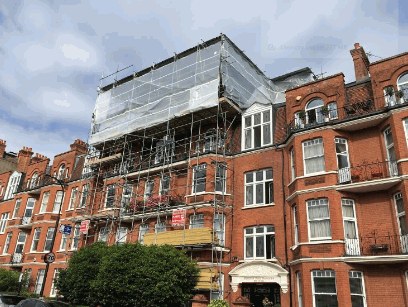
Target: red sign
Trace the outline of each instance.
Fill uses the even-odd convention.
[[[181,226],[185,224],[186,210],[184,209],[175,209],[174,211],[173,209],[172,220],[172,225],[175,226]]]
[[[85,233],[85,234],[87,233],[89,228],[90,220],[85,220],[81,222],[80,229],[80,234]]]

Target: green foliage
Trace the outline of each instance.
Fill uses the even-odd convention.
[[[108,252],[108,246],[102,242],[98,242],[85,247],[74,253],[73,257],[69,260],[69,265],[67,269],[61,271],[58,279],[56,283],[56,287],[59,291],[59,294],[63,295],[66,299],[74,304],[80,304],[92,306],[96,305],[95,297],[92,292],[91,284],[99,273],[99,266],[103,256]]]
[[[56,286],[64,297],[75,304],[88,305],[92,307],[99,304],[112,307],[154,307],[158,306],[165,307],[178,307],[186,303],[191,296],[191,291],[196,283],[196,277],[199,273],[196,263],[191,261],[184,253],[171,246],[158,246],[154,245],[144,246],[138,243],[134,244],[113,245],[109,247],[94,244],[78,251],[70,261],[67,269],[61,272]],[[99,256],[93,256],[92,263],[88,263],[94,248]]]
[[[222,299],[216,299],[212,301],[211,302],[208,306],[209,307],[229,307],[228,303],[226,303],[228,302]]]
[[[20,273],[16,271],[8,270],[1,268],[0,271],[0,290],[1,292],[10,291],[16,291],[18,290]]]

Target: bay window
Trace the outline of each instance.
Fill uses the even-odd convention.
[[[78,189],[79,188],[75,187],[73,189],[72,187],[70,198],[68,209],[71,210],[69,209],[74,209],[75,202],[77,197]]]
[[[5,231],[9,218],[10,213],[8,211],[7,213],[3,213],[1,216],[0,225],[0,234],[3,234]]]
[[[226,191],[226,170],[227,168],[225,164],[219,163],[218,163],[216,168],[215,187],[215,191],[218,192],[225,193]]]
[[[193,168],[193,193],[198,193],[207,191],[206,190],[206,164],[203,164],[199,165],[195,165]]]
[[[318,138],[303,142],[304,166],[304,174],[306,175],[323,172],[325,171],[325,164],[323,144],[323,138]]]
[[[38,244],[41,232],[41,228],[35,228],[34,235],[33,233],[32,245],[30,251],[32,252],[36,252],[38,248]]]
[[[60,211],[60,207],[62,207],[63,197],[63,191],[57,191],[56,197],[55,197],[53,209],[53,213],[59,213]]]
[[[274,201],[273,178],[273,170],[271,169],[262,170],[253,172],[245,173],[245,206],[259,205],[263,205],[272,204]]]
[[[37,277],[34,289],[34,293],[39,294],[40,294],[43,282],[44,282],[45,270],[46,269],[39,269],[37,275]]]
[[[144,198],[147,199],[153,196],[154,182],[153,180],[147,180],[145,184],[145,189]]]
[[[331,270],[317,270],[312,272],[312,282],[313,304],[314,307],[328,307],[326,306],[334,307],[338,306],[335,276],[335,272]]]
[[[274,226],[270,225],[264,226],[248,227],[244,229],[245,259],[248,260],[272,260],[275,256],[275,230]]]
[[[42,199],[40,207],[40,209],[39,213],[44,213],[46,212],[49,199],[50,192],[48,191],[44,193]]]
[[[363,307],[367,306],[366,303],[365,290],[364,288],[363,273],[358,271],[349,271],[349,279],[351,298],[352,303],[352,307]]]
[[[324,240],[331,239],[331,229],[329,207],[329,203],[327,198],[320,199],[316,199],[307,201],[307,205],[309,236],[310,240]]]
[[[54,233],[54,227],[49,227],[47,231],[46,239],[44,245],[44,250],[45,252],[49,252],[51,251],[51,247]]]
[[[260,147],[268,145],[272,143],[271,115],[272,111],[270,107],[269,109],[254,114],[248,115],[243,118],[244,127],[243,132],[243,139],[244,149],[260,148]]]
[[[204,214],[195,214],[190,216],[190,229],[203,228],[204,226]]]
[[[17,199],[15,205],[12,218],[16,218],[18,217],[18,213],[20,208],[22,199],[20,198],[21,199]]]
[[[106,198],[105,203],[105,208],[113,208],[115,199],[115,185],[113,184],[111,184],[107,186]]]

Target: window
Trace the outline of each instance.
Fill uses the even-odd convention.
[[[337,107],[337,103],[333,102],[335,103],[331,103],[327,104],[328,109],[329,113],[328,116],[329,114],[329,119],[336,119],[338,118]]]
[[[322,270],[320,271],[312,271],[312,288],[314,303],[314,307],[328,307],[326,306],[334,307],[338,307],[337,297],[335,277],[335,272],[331,270]]]
[[[65,177],[65,179],[68,179],[69,175],[69,168],[66,168]]]
[[[80,203],[81,208],[84,208],[86,206],[89,190],[89,184],[85,184],[82,188],[81,202]]]
[[[319,138],[303,142],[304,166],[305,175],[317,173],[325,171],[325,165],[323,145],[323,138]]]
[[[139,230],[139,241],[142,245],[143,243],[145,233],[146,235],[149,231],[149,225],[147,224],[143,224],[145,225],[140,225]]]
[[[49,227],[47,231],[46,240],[44,244],[44,251],[50,252],[51,250],[54,233],[54,227]]]
[[[22,253],[24,249],[25,242],[27,234],[28,233],[22,232],[21,231],[18,235],[17,243],[15,249],[15,254],[22,254]]]
[[[34,291],[34,293],[39,294],[40,294],[43,282],[44,281],[45,269],[39,269],[38,272],[36,281]]]
[[[60,269],[55,269],[54,272],[52,283],[50,294],[50,297],[54,297],[56,296],[58,291],[55,286],[56,284],[56,280],[58,279],[60,271]]]
[[[399,97],[400,99],[400,103],[404,103],[408,102],[408,72],[405,72],[398,78],[397,83],[397,87],[399,91],[402,91],[403,95],[403,97]]]
[[[222,152],[224,144],[224,140],[219,130],[217,135],[217,129],[210,129],[205,133],[204,142],[204,146],[203,151],[206,152],[213,152],[217,151],[218,152]],[[217,143],[217,137],[218,139],[218,149],[216,145]]]
[[[38,175],[36,171],[32,176],[31,181],[31,186],[29,187],[34,188],[38,185],[37,184]]]
[[[204,226],[204,214],[195,214],[190,216],[190,229],[203,228]]]
[[[309,238],[312,240],[322,240],[331,239],[331,227],[330,222],[329,203],[327,197],[322,199],[318,199],[312,200],[307,201],[308,218],[309,234]]]
[[[0,225],[0,232],[2,235],[5,231],[6,225],[7,227],[7,221],[8,223],[10,213],[8,211],[7,213],[3,213],[1,216]]]
[[[407,253],[408,251],[408,234],[407,221],[405,211],[404,203],[401,192],[394,195],[394,200],[395,204],[397,221],[398,221],[399,234],[401,237],[401,245],[403,253]]]
[[[307,104],[305,108],[306,116],[306,124],[321,123],[324,121],[324,117],[322,113],[321,114],[321,109],[324,105],[324,103],[322,99],[318,98],[319,99],[314,99]]]
[[[387,86],[383,88],[383,90],[385,98],[386,106],[393,106],[397,103],[396,98],[395,92],[394,91],[394,87],[392,86]]]
[[[154,182],[153,180],[147,180],[145,184],[145,191],[144,198],[147,199],[153,196]]]
[[[295,161],[294,154],[294,150],[293,147],[290,151],[290,155],[291,171],[291,180],[294,181],[296,177],[295,170]]]
[[[224,275],[223,273],[219,273],[218,280],[217,278],[217,283],[219,288],[218,290],[212,289],[212,291],[210,293],[210,299],[211,301],[217,299],[223,299],[223,295]]]
[[[351,177],[349,159],[348,148],[346,139],[338,138],[336,136],[335,140],[335,144],[337,160],[338,167],[339,173],[339,182],[342,183],[350,182],[351,181]]]
[[[29,269],[25,269],[23,273],[21,274],[23,274],[22,281],[23,283],[21,285],[23,288],[28,289],[29,284],[31,279],[32,270],[31,268]]]
[[[258,171],[245,174],[245,206],[271,204],[274,202],[273,179],[273,173],[272,169],[267,169]]]
[[[362,272],[354,271],[349,271],[349,275],[350,291],[351,295],[352,307],[365,307],[366,305],[365,289],[364,288],[363,274]]]
[[[216,213],[214,216],[214,229],[219,242],[220,247],[221,246],[225,246],[225,216],[224,214]]]
[[[257,148],[271,144],[272,140],[271,123],[271,109],[247,116],[244,117],[244,146],[244,150],[248,149]]]
[[[3,254],[7,254],[9,249],[10,244],[12,236],[12,232],[8,232],[6,238],[3,250]]]
[[[106,199],[105,202],[105,208],[113,208],[115,199],[115,185],[113,184],[109,184],[111,185],[107,185]]]
[[[199,165],[195,165],[193,168],[193,193],[198,193],[207,191],[206,190],[206,164],[203,164]]]
[[[59,167],[58,174],[57,178],[60,179],[60,180],[65,178],[65,164],[63,164]]]
[[[30,251],[32,252],[36,252],[38,248],[38,244],[40,236],[41,230],[41,228],[35,228],[33,236],[32,243]]]
[[[54,202],[53,211],[51,212],[55,213],[59,213],[62,207],[63,197],[63,191],[57,191],[56,196]]]
[[[245,242],[245,259],[250,260],[260,259],[269,260],[275,258],[275,228],[271,225],[266,226],[261,226],[251,227],[245,228],[244,236]]]
[[[5,193],[4,200],[10,199],[14,197],[14,193],[18,192],[17,191],[18,185],[19,185],[22,173],[16,171],[10,176],[8,185]]]
[[[298,245],[299,243],[299,231],[297,217],[297,207],[296,205],[292,207],[293,212],[294,224],[294,241],[295,245]]]
[[[170,176],[162,176],[160,184],[160,189],[159,194],[162,195],[167,195],[169,194],[170,184]]]
[[[226,191],[226,171],[227,167],[225,164],[221,163],[217,163],[216,170],[215,187],[215,191],[218,192],[225,193]]]
[[[391,131],[391,127],[388,127],[388,128],[384,130],[384,136],[386,149],[387,155],[388,164],[390,175],[391,177],[396,176],[398,175],[398,171],[396,159],[396,155],[394,146],[393,137]]]
[[[122,208],[129,204],[130,201],[132,197],[132,193],[133,187],[130,185],[124,185],[122,192]]]
[[[18,213],[20,208],[22,199],[17,199],[15,205],[12,218],[16,218],[18,217]]]
[[[35,199],[33,198],[29,198],[27,201],[27,202],[23,218],[22,223],[23,224],[27,224],[31,223],[32,213],[33,215],[33,210],[35,203]]]
[[[116,243],[118,244],[122,244],[126,243],[127,235],[127,228],[125,227],[118,227],[116,234]]]
[[[298,303],[298,307],[302,307],[303,305],[303,296],[302,289],[301,276],[301,272],[299,271],[296,272],[297,287]]]
[[[107,226],[100,228],[99,232],[98,241],[107,243],[108,239],[109,231]]]
[[[163,163],[163,162],[167,163],[171,161],[174,156],[175,147],[175,143],[174,138],[169,135],[163,136],[163,140],[158,141],[156,144],[156,150],[155,163]]]
[[[71,210],[69,209],[74,209],[75,205],[75,200],[76,202],[78,192],[78,188],[77,187],[73,187],[75,188],[72,188],[70,197],[68,209]]]
[[[166,230],[166,222],[157,222],[155,225],[155,233],[165,232]]]
[[[63,233],[61,237],[61,241],[59,250],[61,251],[65,251],[66,249],[68,237],[68,234]]]
[[[43,195],[42,201],[40,207],[40,212],[38,213],[45,213],[46,211],[49,199],[50,192],[48,191],[47,193],[46,191]]]
[[[80,224],[75,224],[73,235],[71,246],[71,250],[77,250],[79,244],[80,236]]]

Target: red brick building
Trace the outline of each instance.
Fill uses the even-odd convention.
[[[53,280],[75,250],[98,240],[113,244],[138,241],[144,244],[170,244],[186,250],[202,269],[191,305],[204,307],[215,297],[223,297],[232,306],[262,306],[265,299],[282,306],[381,306],[385,303],[394,306],[408,306],[408,234],[405,211],[408,195],[405,188],[408,169],[408,52],[372,63],[358,43],[351,52],[357,80],[345,85],[343,73],[319,79],[307,68],[269,80],[226,36],[220,36],[152,67],[100,88],[93,118],[92,134],[88,144],[78,140],[70,146],[70,151],[57,155],[51,165],[49,159],[24,148],[14,158],[16,167],[0,175],[0,185],[4,187],[0,205],[0,262],[3,267],[30,273],[32,277],[31,291],[40,292],[45,272],[44,255],[49,251],[63,193],[60,224],[73,226],[71,235],[57,233],[53,250],[57,260],[50,265],[43,295],[55,295]],[[89,221],[89,229],[81,235],[79,226],[82,221]],[[65,188],[45,173],[65,181]],[[0,154],[5,155],[5,142],[0,142]]]

